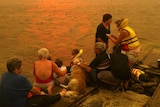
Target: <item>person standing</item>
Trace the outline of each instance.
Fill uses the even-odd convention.
[[[106,37],[106,34],[110,34],[110,25],[112,21],[112,15],[107,13],[108,14],[104,14],[103,16],[102,23],[101,23],[97,26],[96,35],[95,34],[96,38],[95,36],[95,42],[102,42],[106,43],[107,48],[106,46],[107,49],[108,47],[108,37]]]

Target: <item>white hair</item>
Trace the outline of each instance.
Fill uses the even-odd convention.
[[[47,59],[47,58],[49,54],[49,52],[47,48],[42,48],[38,50],[38,55],[41,55],[42,57],[42,59]]]
[[[97,48],[101,50],[101,52],[106,50],[106,44],[102,42],[96,42],[95,44],[95,48]]]

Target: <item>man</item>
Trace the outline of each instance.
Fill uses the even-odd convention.
[[[90,85],[96,84],[96,86],[99,82],[98,77],[97,79],[97,75],[99,72],[106,71],[108,72],[108,70],[110,66],[110,60],[108,56],[108,54],[107,56],[105,49],[106,51],[106,44],[102,42],[96,42],[94,48],[94,52],[96,53],[96,57],[93,59],[89,65],[84,64],[80,63],[77,64],[88,72],[89,80],[90,84],[89,82]]]
[[[108,36],[107,38],[106,34],[110,34],[110,25],[112,21],[112,15],[110,14],[104,14],[103,17],[102,23],[99,24],[97,28],[95,42],[102,42],[106,43],[107,49],[108,47]]]

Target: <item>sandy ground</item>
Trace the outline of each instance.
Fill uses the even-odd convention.
[[[139,57],[141,58],[151,49],[153,49],[152,53],[149,59],[145,60],[145,64],[151,64],[156,66],[157,62],[156,61],[160,56],[160,47],[159,43],[160,39],[159,37],[160,33],[159,31],[160,25],[159,21],[160,17],[159,13],[160,9],[160,0],[131,0],[133,1],[125,0],[0,0],[0,51],[0,78],[2,73],[6,70],[6,61],[10,56],[17,55],[22,56],[24,60],[24,70],[22,74],[28,78],[33,83],[33,76],[32,72],[33,66],[33,62],[38,59],[37,54],[37,50],[42,47],[48,48],[53,57],[53,59],[58,57],[63,59],[65,65],[69,64],[71,54],[71,50],[75,48],[83,48],[84,52],[83,56],[85,61],[89,63],[94,56],[93,49],[96,27],[101,22],[103,13],[109,13],[113,15],[113,22],[117,19],[118,18],[125,17],[129,19],[129,25],[134,28],[141,43],[142,49]],[[112,23],[111,26],[111,33],[118,35],[117,30],[114,23]],[[109,53],[111,51],[112,43],[110,43]]]

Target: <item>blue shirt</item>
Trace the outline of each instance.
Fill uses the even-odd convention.
[[[26,107],[27,103],[27,95],[30,90],[32,87],[31,83],[24,77],[23,76],[12,73],[7,72],[3,74],[1,78],[0,89],[0,98],[2,107]]]

